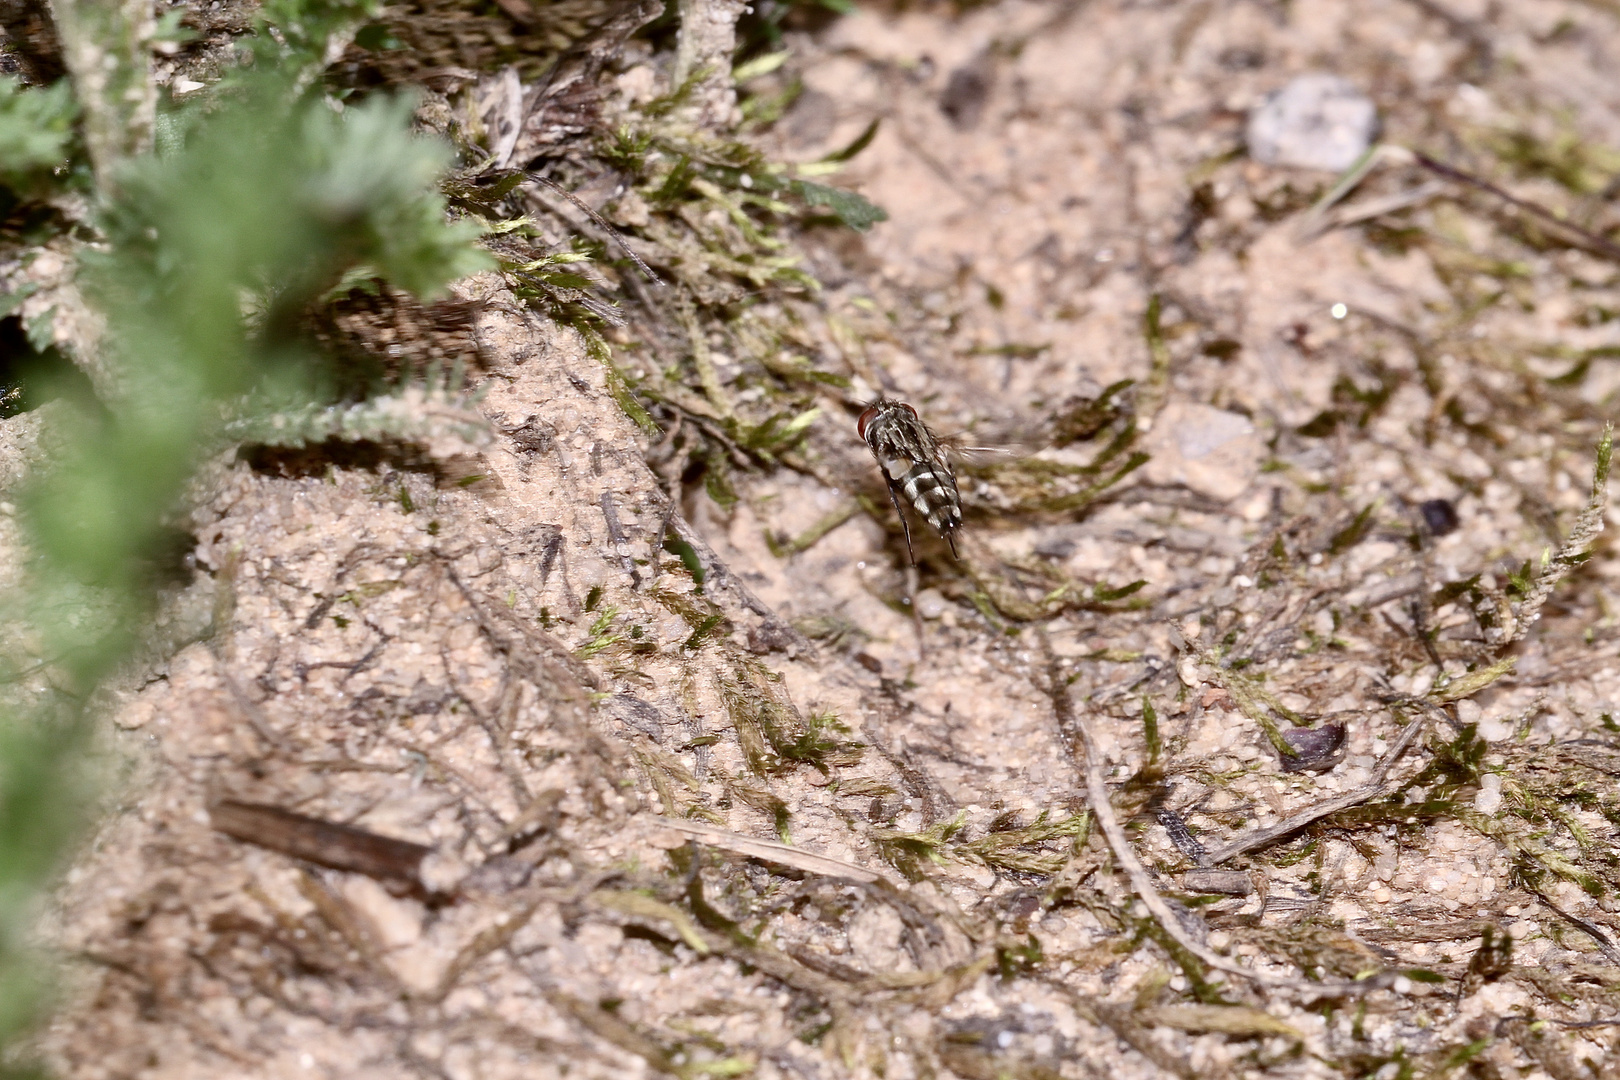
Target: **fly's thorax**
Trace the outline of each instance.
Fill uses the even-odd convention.
[[[905,469],[897,473],[889,469],[890,463],[903,459],[913,462],[938,461],[939,445],[911,406],[902,402],[881,401],[864,410],[857,423],[858,433],[892,478],[898,479]]]

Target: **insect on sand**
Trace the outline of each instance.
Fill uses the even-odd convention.
[[[954,474],[946,459],[938,438],[920,419],[914,407],[903,402],[881,398],[870,404],[857,419],[857,431],[878,462],[904,531],[909,556],[914,566],[916,561],[901,496],[950,545],[953,556],[957,556],[954,534],[962,525],[961,502]]]

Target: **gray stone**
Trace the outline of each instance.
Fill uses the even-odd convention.
[[[1142,473],[1148,483],[1182,486],[1217,501],[1226,502],[1245,492],[1258,473],[1265,446],[1251,421],[1238,414],[1195,403],[1174,402],[1164,408],[1156,418],[1144,447],[1151,456]]]
[[[1253,882],[1248,872],[1201,868],[1187,871],[1182,878],[1182,884],[1189,892],[1238,896],[1252,895],[1254,889]]]
[[[1262,163],[1343,172],[1371,145],[1379,127],[1375,104],[1344,78],[1319,73],[1298,76],[1280,90],[1270,94],[1250,115],[1246,137],[1251,158]]]

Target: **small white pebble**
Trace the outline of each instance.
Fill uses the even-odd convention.
[[[1184,658],[1177,662],[1176,669],[1177,675],[1181,682],[1188,687],[1195,688],[1202,684],[1202,677],[1195,661],[1190,658]]]
[[[1494,815],[1500,810],[1503,800],[1501,788],[1503,780],[1499,774],[1489,773],[1481,777],[1481,787],[1474,800],[1473,804],[1476,811],[1488,815]]]
[[[1013,1032],[1004,1030],[997,1035],[997,1044],[1000,1048],[1005,1049],[1011,1046],[1014,1040]]]
[[[1399,994],[1407,994],[1411,992],[1412,988],[1412,983],[1406,976],[1398,976],[1392,985],[1392,989]]]
[[[917,593],[916,600],[916,610],[922,618],[931,620],[940,618],[947,609],[947,602],[941,593],[934,589],[924,589]]]
[[[1392,898],[1392,893],[1390,889],[1381,886],[1374,889],[1372,893],[1372,897],[1374,901],[1380,904],[1388,904]]]

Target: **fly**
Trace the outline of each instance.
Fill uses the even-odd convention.
[[[901,520],[912,565],[916,562],[902,498],[948,543],[956,557],[954,534],[962,525],[960,498],[954,474],[944,455],[939,440],[920,419],[914,408],[903,402],[880,398],[867,407],[858,418],[856,429],[880,466],[893,504]]]

